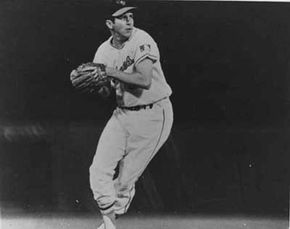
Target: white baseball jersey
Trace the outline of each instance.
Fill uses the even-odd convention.
[[[126,41],[122,49],[117,49],[111,45],[112,37],[101,44],[96,53],[93,62],[98,63],[102,63],[109,67],[111,67],[127,73],[132,73],[135,69],[135,67],[138,63],[146,58],[150,58],[153,62],[153,76],[150,89],[147,90],[133,85],[125,84],[116,80],[112,80],[112,85],[116,90],[116,97],[118,106],[129,106],[127,107],[150,104],[162,99],[171,95],[172,91],[165,79],[160,62],[160,56],[157,44],[149,34],[142,30],[134,27],[131,37]]]

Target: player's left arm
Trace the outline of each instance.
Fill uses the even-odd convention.
[[[149,89],[151,85],[152,77],[153,62],[154,61],[149,58],[145,58],[136,64],[134,73],[126,73],[110,67],[107,67],[106,70],[107,75],[111,77],[119,80],[125,83],[134,85],[141,88],[145,89]]]

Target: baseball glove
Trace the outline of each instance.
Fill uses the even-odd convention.
[[[96,93],[103,94],[104,91],[108,92],[109,91],[110,83],[109,78],[107,77],[104,64],[96,63],[88,62],[90,63],[86,63],[82,64],[71,72],[70,77],[71,82],[74,88],[81,93],[94,94]]]

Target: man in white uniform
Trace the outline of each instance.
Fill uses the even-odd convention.
[[[173,122],[173,114],[172,107],[169,97],[172,92],[166,81],[161,67],[159,51],[157,45],[150,35],[144,31],[134,27],[133,11],[135,7],[127,7],[123,1],[118,1],[108,17],[106,24],[112,36],[100,45],[96,52],[93,62],[106,64],[106,74],[111,78],[111,85],[116,91],[117,106],[102,132],[90,170],[90,183],[93,194],[103,217],[103,223],[98,227],[105,229],[115,229],[115,215],[124,214],[128,209],[135,193],[135,183],[141,175],[150,161],[167,139],[170,133]],[[119,175],[114,179],[115,169],[119,165]]]

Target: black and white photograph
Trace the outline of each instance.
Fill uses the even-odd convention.
[[[0,229],[227,229],[290,229],[290,168],[290,1],[249,0],[233,1],[198,0],[192,1],[154,0],[1,0],[0,6]]]

